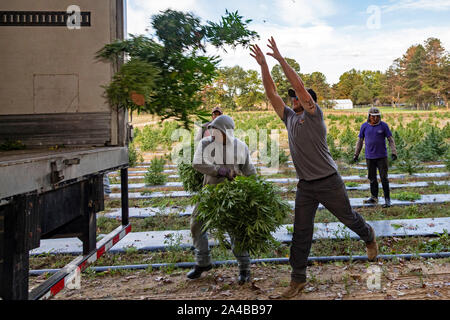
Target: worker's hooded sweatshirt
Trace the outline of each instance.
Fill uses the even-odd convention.
[[[198,144],[194,155],[193,164],[194,169],[204,174],[204,179],[203,184],[217,184],[224,181],[227,178],[219,176],[219,168],[224,167],[234,170],[239,175],[249,176],[257,173],[254,166],[251,162],[250,155],[247,145],[240,140],[234,137],[235,124],[232,118],[226,115],[221,115],[209,124],[209,129],[217,129],[225,134],[226,143],[224,145],[221,137],[216,138],[213,136],[209,136],[202,139]]]

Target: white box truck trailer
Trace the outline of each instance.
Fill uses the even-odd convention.
[[[116,71],[115,66],[95,58],[96,52],[116,39],[123,39],[125,34],[126,5],[124,0],[38,0],[0,1],[0,297],[4,299],[37,299],[54,295],[74,273],[79,272],[91,261],[130,231],[128,219],[128,192],[127,187],[128,145],[130,134],[127,111],[111,106],[105,98],[103,85],[108,85]],[[29,250],[39,247],[40,239],[77,236],[83,243],[83,255],[32,292],[28,292]],[[105,173],[121,169],[122,183],[122,226],[100,243],[96,244],[96,213],[104,209],[103,177]]]

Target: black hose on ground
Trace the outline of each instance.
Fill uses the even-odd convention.
[[[180,263],[141,264],[133,265],[107,266],[90,267],[90,269],[96,272],[103,272],[111,270],[130,270],[157,269],[168,268],[166,267],[186,269],[187,268],[193,268],[196,262],[182,262]],[[423,258],[427,259],[432,258],[437,259],[450,257],[450,252],[441,252],[437,253],[402,254],[392,255],[378,255],[377,260],[388,260],[399,259],[410,260],[416,258]],[[367,256],[324,256],[320,257],[308,257],[308,263],[311,264],[315,262],[324,262],[322,263],[341,261],[366,261],[368,260]],[[265,259],[255,259],[251,260],[252,264],[289,264],[289,258],[267,258]],[[62,269],[42,269],[40,270],[30,270],[29,275],[35,276],[47,273],[56,273]],[[237,260],[225,260],[223,261],[217,261],[213,262],[213,267],[218,267],[226,265],[237,265]]]

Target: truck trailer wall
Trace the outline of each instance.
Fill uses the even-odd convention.
[[[102,86],[109,83],[115,71],[110,63],[98,61],[95,57],[97,51],[105,45],[124,36],[124,0],[42,0],[38,1],[22,0],[0,2],[0,12],[10,12],[9,16],[0,16],[0,60],[2,64],[0,71],[0,143],[5,140],[20,140],[30,146],[61,145],[125,145],[127,113],[122,110],[118,112],[107,103]],[[71,5],[78,5],[83,15],[83,22],[79,29],[69,28],[66,23],[57,23]],[[47,26],[43,22],[42,15],[46,15]],[[16,24],[10,23],[14,20]]]

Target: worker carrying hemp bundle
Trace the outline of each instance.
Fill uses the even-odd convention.
[[[267,251],[274,240],[272,233],[278,229],[291,210],[290,204],[282,199],[280,191],[275,185],[257,176],[255,168],[251,162],[247,145],[238,139],[234,137],[234,122],[229,116],[223,115],[215,119],[209,126],[211,135],[202,139],[199,144],[194,155],[193,168],[204,174],[203,188],[193,197],[193,201],[196,205],[191,220],[191,230],[195,249],[196,265],[186,276],[191,279],[196,279],[204,272],[212,268],[207,232],[212,232],[221,245],[227,243],[226,234],[229,236],[233,253],[237,260],[239,268],[239,285],[250,281],[250,254]]]
[[[234,131],[235,125],[232,118],[225,115],[221,115],[211,122],[208,127],[211,134],[200,141],[194,154],[193,165],[194,169],[204,174],[204,178],[203,185],[215,185],[227,180],[233,180],[238,173],[247,176],[256,174],[256,170],[251,162],[248,147],[241,141],[234,137]],[[195,250],[196,266],[186,275],[190,279],[195,279],[200,277],[202,272],[210,270],[212,266],[209,246],[207,232],[203,230],[203,221],[197,219],[198,206],[197,204],[191,217],[191,233]],[[238,262],[240,272],[238,281],[242,284],[250,280],[250,258],[247,251],[237,252],[234,249],[234,238],[231,239],[233,252]]]

